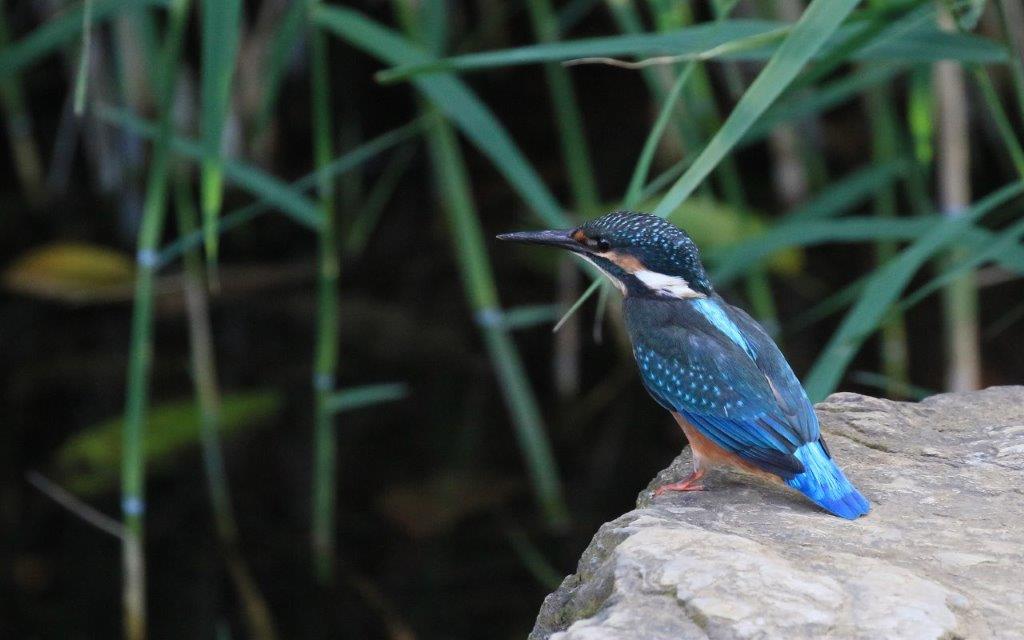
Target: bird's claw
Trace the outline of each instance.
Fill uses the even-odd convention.
[[[689,477],[677,482],[663,485],[655,489],[653,496],[658,497],[670,491],[678,492],[701,491],[706,490],[704,484],[700,481],[705,474],[703,470],[693,472]]]
[[[684,483],[672,483],[672,484],[660,486],[654,492],[654,496],[657,497],[669,492],[689,492],[702,491],[706,490],[706,486],[700,483],[696,484],[692,484],[685,486],[676,486]]]

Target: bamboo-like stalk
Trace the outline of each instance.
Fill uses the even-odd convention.
[[[336,499],[335,491],[337,446],[334,417],[329,405],[329,398],[334,389],[338,355],[338,327],[339,305],[338,285],[340,261],[335,215],[335,181],[324,173],[317,182],[323,221],[319,234],[318,303],[313,379],[314,403],[314,449],[313,482],[312,545],[315,573],[320,583],[329,584],[334,580]],[[318,172],[331,163],[334,136],[330,116],[330,101],[326,37],[310,20],[309,24],[314,160]],[[307,0],[310,16],[320,0]]]
[[[158,245],[163,229],[166,210],[170,163],[169,143],[172,132],[172,103],[182,41],[189,8],[189,0],[173,0],[170,5],[167,29],[161,52],[158,74],[159,133],[153,148],[137,246],[138,256],[127,380],[122,459],[122,509],[125,532],[122,551],[124,579],[123,596],[125,637],[129,640],[140,640],[146,637],[145,573],[144,548],[145,474],[144,436],[153,350],[153,297]]]
[[[459,262],[466,288],[489,353],[501,383],[506,402],[516,423],[519,443],[526,455],[530,476],[535,486],[549,524],[557,528],[563,527],[567,520],[557,469],[548,444],[541,412],[528,384],[521,360],[510,336],[500,321],[502,313],[494,278],[483,247],[483,236],[469,192],[469,180],[455,134],[450,125],[442,121],[428,131],[428,142],[436,179],[441,187],[445,210],[456,236]]]
[[[507,407],[512,416],[518,442],[526,460],[531,483],[548,525],[555,530],[565,530],[569,521],[555,460],[551,450],[539,406],[529,384],[522,361],[505,324],[492,269],[488,259],[481,226],[472,197],[467,169],[453,127],[419,97],[419,105],[425,114],[433,114],[436,123],[425,128],[432,168],[453,237],[459,267],[467,297],[479,325]],[[405,31],[414,39],[422,41],[421,23],[412,0],[394,0]]]
[[[524,450],[535,490],[549,524],[557,530],[565,527],[569,519],[563,500],[556,464],[548,443],[540,411],[529,385],[522,362],[509,334],[500,320],[502,314],[492,271],[486,256],[482,233],[470,192],[468,175],[454,132],[447,122],[439,119],[437,125],[428,129],[428,142],[436,179],[441,189],[450,225],[454,233],[459,263],[466,288],[509,409],[516,424],[520,447]]]
[[[938,205],[945,216],[956,219],[970,204],[970,147],[966,89],[963,69],[956,62],[944,61],[936,64],[934,70],[934,87],[939,110],[938,118],[937,177]],[[947,371],[947,389],[954,391],[964,391],[978,389],[982,380],[979,348],[980,340],[978,321],[978,297],[975,275],[973,271],[957,279],[945,289],[943,299],[946,327]],[[940,22],[945,29],[954,29],[954,22],[947,10],[941,9]]]
[[[231,499],[220,440],[220,400],[207,295],[204,281],[202,259],[197,248],[193,247],[184,253],[184,286],[194,388],[200,411],[200,440],[205,474],[216,528],[224,553],[229,572],[235,585],[252,636],[260,640],[273,640],[276,636],[269,608],[241,553],[239,546],[237,526]],[[189,177],[186,170],[178,170],[176,178],[175,201],[179,235],[184,237],[197,232],[197,215],[189,188]]]
[[[867,105],[872,134],[872,151],[874,161],[879,164],[894,161],[900,154],[899,148],[897,119],[893,106],[891,91],[888,86],[880,86],[870,90],[866,96]],[[890,396],[899,396],[909,383],[909,373],[906,325],[902,314],[894,311],[882,326],[880,353],[884,378],[887,382],[886,389]],[[897,204],[895,188],[886,185],[876,194],[874,206],[876,215],[890,218],[896,215]],[[875,246],[876,262],[881,265],[887,262],[899,251],[896,242],[880,242]]]

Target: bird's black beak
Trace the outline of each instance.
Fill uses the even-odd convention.
[[[573,250],[579,250],[583,248],[572,236],[573,230],[547,230],[543,231],[531,231],[500,234],[496,236],[498,240],[530,244],[550,246]]]

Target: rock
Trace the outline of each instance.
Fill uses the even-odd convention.
[[[640,494],[636,509],[602,526],[583,554],[576,573],[545,599],[530,640],[579,640],[785,638],[944,639],[1024,638],[1024,387],[998,387],[979,392],[938,395],[917,404],[881,400],[850,393],[835,394],[816,407],[831,450],[848,475],[874,505],[870,515],[851,522],[824,513],[795,493],[729,472],[717,472],[707,481],[708,491],[653,497],[653,487],[685,477],[692,467],[686,450]]]

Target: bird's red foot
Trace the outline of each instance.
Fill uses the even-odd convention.
[[[705,486],[700,481],[704,476],[706,472],[702,469],[693,472],[690,476],[681,481],[660,486],[654,492],[655,497],[660,496],[665,493],[671,491],[701,491],[705,490]]]

